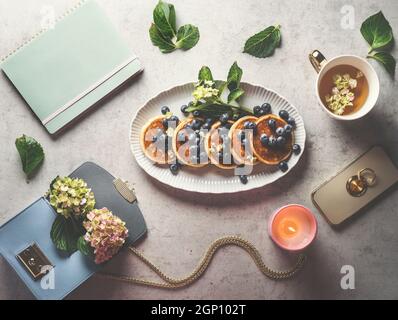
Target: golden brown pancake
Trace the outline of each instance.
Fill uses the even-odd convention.
[[[286,136],[286,145],[279,147],[264,147],[260,140],[261,135],[265,133],[269,137],[273,136],[276,137],[276,133],[269,127],[268,122],[270,119],[274,119],[276,122],[276,128],[285,126],[287,122],[281,118],[273,114],[269,114],[262,117],[258,119],[256,123],[257,127],[257,133],[253,140],[253,151],[257,158],[262,162],[268,165],[278,165],[282,161],[287,160],[290,156],[292,152],[292,147],[294,143],[294,137],[293,133]]]
[[[229,137],[231,141],[232,146],[231,148],[231,152],[235,160],[235,162],[241,165],[245,164],[246,165],[254,165],[258,163],[257,159],[254,154],[252,150],[253,150],[253,135],[249,130],[247,138],[251,152],[246,152],[245,147],[241,142],[239,136],[240,132],[244,129],[244,125],[246,121],[257,122],[258,118],[254,116],[245,116],[234,123],[231,128],[229,133]]]
[[[218,154],[222,149],[223,140],[222,139],[219,132],[219,128],[221,127],[221,122],[219,121],[212,125],[211,129],[206,136],[205,142],[205,146],[207,154],[212,164],[220,168],[225,169],[233,169],[237,167],[231,154],[230,159],[224,159],[232,162],[224,164],[219,159]],[[228,121],[228,123],[232,125],[234,121]],[[229,149],[231,149],[230,144],[228,141]],[[228,137],[228,132],[226,132],[226,133]]]
[[[198,168],[206,166],[208,163],[208,161],[204,163],[195,163],[191,161],[191,157],[189,149],[189,143],[185,141],[179,141],[178,136],[179,132],[183,132],[186,140],[187,139],[191,130],[186,130],[186,126],[192,122],[195,118],[189,118],[185,120],[182,120],[175,130],[174,133],[172,143],[173,150],[177,158],[181,163],[190,167]],[[204,145],[202,146],[203,152],[205,151]]]
[[[144,153],[148,158],[156,163],[160,164],[164,164],[171,163],[175,160],[175,155],[170,144],[167,151],[167,152],[157,144],[153,141],[153,137],[157,135],[158,132],[167,133],[164,129],[162,121],[166,117],[162,115],[154,118],[148,121],[143,127],[141,131],[140,140],[140,144],[142,149]],[[171,131],[168,131],[168,135],[171,136],[169,133]]]

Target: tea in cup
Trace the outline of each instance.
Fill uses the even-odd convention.
[[[376,104],[378,98],[380,87],[378,76],[372,66],[364,59],[360,57],[352,55],[344,55],[336,57],[327,61],[320,51],[314,50],[309,56],[310,61],[315,69],[318,73],[316,84],[316,93],[320,104],[327,113],[332,117],[339,120],[355,120],[361,118],[370,112]]]

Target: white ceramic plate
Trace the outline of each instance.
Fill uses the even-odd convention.
[[[152,118],[161,114],[160,111],[161,107],[167,105],[173,113],[181,118],[185,117],[181,114],[180,106],[192,100],[193,83],[189,83],[169,89],[163,92],[147,102],[143,107],[139,109],[131,124],[130,133],[130,143],[132,152],[140,166],[151,176],[159,181],[172,187],[189,191],[203,193],[233,193],[258,188],[269,184],[277,180],[292,170],[299,160],[304,150],[306,135],[303,121],[296,108],[285,99],[274,91],[258,86],[242,82],[241,87],[245,90],[245,94],[240,104],[248,106],[260,105],[265,102],[271,103],[272,108],[272,112],[276,114],[281,110],[286,110],[295,119],[297,126],[295,133],[295,142],[301,146],[302,151],[300,155],[293,155],[288,162],[289,168],[288,172],[282,172],[276,167],[272,167],[260,164],[255,166],[253,172],[248,178],[249,182],[245,185],[241,183],[239,177],[234,175],[234,170],[223,170],[211,165],[202,168],[196,169],[184,167],[177,175],[173,175],[170,171],[167,166],[160,166],[155,164],[143,154],[140,144],[140,133],[143,126]]]

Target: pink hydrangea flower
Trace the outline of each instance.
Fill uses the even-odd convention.
[[[84,238],[94,250],[96,264],[100,264],[112,258],[120,249],[125,244],[125,240],[128,236],[128,231],[123,221],[106,208],[95,209],[87,214],[87,220],[82,223],[87,232],[84,237]]]

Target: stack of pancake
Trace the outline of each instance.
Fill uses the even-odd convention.
[[[283,144],[271,143],[264,143],[264,140],[275,140],[278,136],[278,128],[284,128],[289,125],[287,121],[281,117],[273,114],[268,114],[261,117],[246,116],[234,122],[230,120],[224,124],[220,121],[208,122],[203,119],[190,117],[180,121],[167,122],[171,115],[164,115],[153,118],[142,128],[141,137],[141,146],[146,156],[157,164],[169,164],[177,162],[190,167],[199,168],[211,164],[226,170],[233,169],[238,166],[262,164],[274,166],[288,160],[292,154],[294,142],[294,125],[290,132],[283,132]]]

